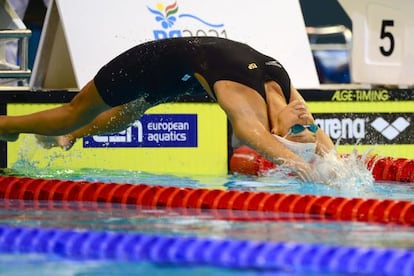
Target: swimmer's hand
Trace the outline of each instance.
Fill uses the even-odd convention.
[[[304,161],[302,161],[284,160],[283,165],[289,168],[290,168],[292,174],[300,179],[304,182],[317,182],[317,175],[314,171],[312,164]]]
[[[295,170],[298,177],[304,182],[318,182],[317,175],[314,170],[314,168],[311,163],[303,162],[296,162],[295,166]]]
[[[298,118],[304,120],[303,122],[305,123],[308,122],[309,119],[312,119],[312,117],[305,102],[298,100],[294,100],[285,107],[290,110],[288,111],[291,113],[297,115]]]
[[[346,174],[343,173],[347,168],[346,163],[342,159],[338,157],[335,151],[327,152],[324,157],[318,156],[312,163],[313,170],[316,176],[316,182],[326,184],[332,186],[336,186],[340,185],[340,182],[345,180]]]
[[[57,136],[51,136],[35,135],[38,144],[42,146],[42,147],[46,149],[50,149],[55,147],[59,147],[64,150],[66,151],[72,148],[72,147],[76,141],[73,137],[69,135]]]
[[[297,162],[299,161],[294,162],[292,161],[289,166],[294,169],[293,175],[294,174],[304,182],[312,182],[319,183],[331,186],[335,186],[334,184],[339,177],[339,175],[335,167],[330,167],[325,165],[321,165],[320,159],[317,158],[308,163],[306,162]]]

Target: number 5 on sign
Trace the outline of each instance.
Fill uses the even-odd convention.
[[[394,27],[394,20],[382,20],[381,29],[381,33],[380,38],[383,39],[389,39],[389,43],[390,43],[388,48],[383,47],[385,46],[380,46],[380,51],[383,56],[387,57],[392,56],[392,55],[395,51],[394,52],[395,46],[395,41],[394,36],[391,31],[387,31],[386,28],[387,27]]]
[[[351,69],[352,81],[361,83],[372,84],[407,86],[414,85],[414,42],[414,19],[413,15],[414,7],[414,0],[339,0],[340,3],[351,18],[353,25],[353,40]]]

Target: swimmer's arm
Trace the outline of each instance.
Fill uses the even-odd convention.
[[[232,125],[233,131],[236,137],[253,148],[269,160],[276,163],[281,163],[281,160],[290,161],[304,162],[304,160],[292,152],[275,139],[266,127],[267,115],[267,109],[265,104],[257,93],[241,86],[230,82],[223,81],[215,85],[215,91],[219,105],[226,113]],[[247,89],[246,92],[242,90]]]
[[[253,117],[252,114],[234,114],[228,117],[232,124],[234,134],[242,141],[258,152],[266,158],[276,164],[282,164],[294,170],[297,175],[304,180],[308,181],[315,180],[312,171],[312,166],[300,157],[288,149],[273,137],[269,131],[264,126],[261,122]]]
[[[233,131],[236,137],[253,148],[269,160],[275,163],[279,164],[283,163],[287,161],[300,162],[304,162],[304,160],[289,150],[285,147],[271,135],[269,131],[257,120],[250,115],[242,116],[236,114],[232,114],[229,118],[233,128]]]
[[[316,147],[316,153],[322,156],[326,153],[334,149],[335,147],[332,141],[328,135],[321,129],[319,127],[316,138],[317,137],[316,142],[317,140]]]

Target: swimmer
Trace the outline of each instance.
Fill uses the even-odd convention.
[[[176,101],[178,97],[185,95],[207,94],[225,111],[237,138],[260,153],[270,161],[288,166],[296,170],[302,175],[309,175],[312,170],[311,165],[301,153],[302,144],[311,144],[319,155],[334,148],[332,141],[323,131],[314,124],[314,119],[301,95],[292,85],[288,74],[280,62],[259,52],[245,44],[227,39],[212,37],[184,37],[153,41],[138,45],[122,53],[100,69],[92,80],[88,82],[70,102],[59,107],[27,115],[0,117],[0,139],[6,141],[16,141],[21,133],[35,133],[40,143],[47,148],[57,146],[68,149],[75,143],[76,139],[86,136],[112,133],[124,130],[143,114],[149,107],[162,103]]]

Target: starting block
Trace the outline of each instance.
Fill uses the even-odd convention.
[[[3,77],[4,79],[17,80],[22,79],[26,80],[30,78],[31,72],[28,67],[28,51],[29,39],[31,35],[31,31],[26,28],[26,27],[7,0],[0,0],[0,81]]]
[[[412,15],[414,8],[414,1],[410,0],[339,0],[340,3],[351,18],[353,26],[353,32],[351,72],[352,82],[367,84],[382,85],[395,85],[402,88],[414,85],[414,42],[414,19]]]

